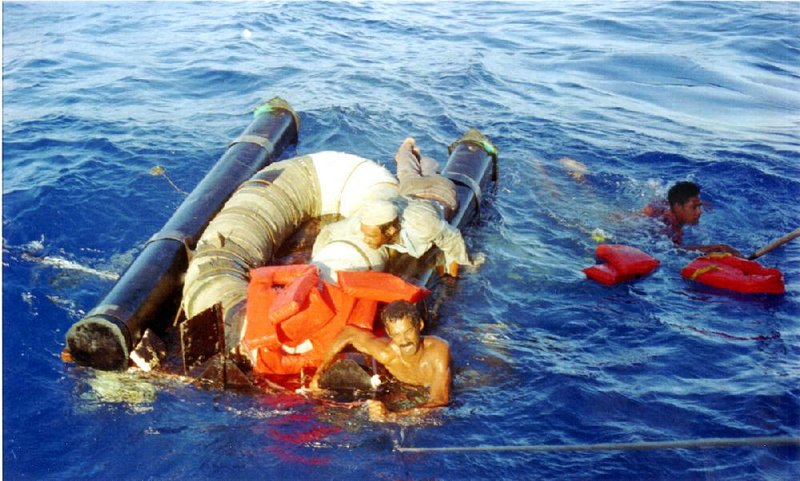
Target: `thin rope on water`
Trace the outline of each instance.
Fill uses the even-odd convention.
[[[166,171],[164,167],[160,165],[156,165],[150,169],[149,173],[153,176],[163,176],[174,189],[178,192],[186,196],[190,195],[176,186],[177,185],[167,176]]]
[[[625,451],[671,449],[721,448],[754,446],[759,447],[784,446],[800,446],[800,438],[794,437],[749,437],[745,438],[713,438],[686,440],[627,443],[608,443],[561,445],[504,445],[433,447],[396,447],[395,450],[404,453],[447,453],[470,452],[538,452],[591,451]]]

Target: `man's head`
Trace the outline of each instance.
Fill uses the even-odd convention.
[[[675,184],[669,189],[667,198],[671,211],[679,225],[693,225],[699,222],[702,211],[702,202],[700,198],[700,187],[695,183],[686,181],[682,181]]]
[[[362,214],[361,221],[361,230],[364,242],[371,248],[376,249],[394,240],[400,229],[397,207],[392,203],[384,200],[380,200],[371,203],[367,206]]]
[[[395,301],[388,304],[382,311],[381,318],[392,343],[398,348],[402,357],[409,357],[417,353],[422,342],[422,337],[420,333],[424,325],[419,312],[416,306],[406,301]]]

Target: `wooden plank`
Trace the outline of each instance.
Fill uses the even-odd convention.
[[[211,359],[217,354],[225,353],[225,340],[221,304],[217,303],[212,307],[185,321],[179,325],[181,344],[181,351],[184,370],[184,374],[188,374],[193,368]]]

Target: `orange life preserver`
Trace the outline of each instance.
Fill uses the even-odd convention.
[[[403,300],[415,303],[431,294],[428,289],[408,283],[399,277],[385,272],[363,271],[343,271],[338,273],[338,280],[339,284],[345,292],[355,297],[375,300],[381,302],[391,302],[397,300]]]
[[[295,315],[306,306],[312,291],[319,291],[315,288],[319,283],[319,272],[315,269],[310,269],[304,272],[298,272],[295,277],[276,275],[273,278],[274,285],[284,285],[285,287],[281,290],[272,303],[269,309],[268,318],[273,324],[277,324]],[[290,272],[294,273],[296,271],[292,268]],[[283,279],[286,282],[278,282]]]
[[[756,262],[737,257],[726,253],[716,253],[700,257],[691,262],[681,270],[681,276],[713,287],[731,290],[742,293],[760,293],[783,294],[785,290],[782,273],[778,270],[773,268],[767,268]]]
[[[596,249],[596,257],[607,262],[583,269],[584,273],[590,278],[598,282],[609,285],[631,280],[647,275],[657,268],[660,263],[657,259],[636,248],[630,246],[614,244],[599,244]]]
[[[247,323],[241,345],[244,352],[250,359],[256,374],[297,374],[305,367],[318,367],[336,337],[346,324],[372,331],[379,303],[400,300],[417,302],[431,293],[426,289],[409,283],[391,274],[380,272],[338,272],[339,286],[319,280],[319,270],[312,265],[264,266],[251,271],[246,310]]]
[[[318,290],[319,276],[317,268],[309,265],[292,265],[288,266],[269,266],[251,270],[251,280],[248,286],[248,299],[246,307],[247,322],[242,343],[246,350],[251,351],[261,348],[277,349],[284,345],[294,347],[308,338],[310,333],[326,324],[333,317],[334,309]]]

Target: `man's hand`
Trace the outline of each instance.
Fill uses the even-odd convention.
[[[704,246],[696,250],[700,250],[706,254],[716,253],[725,253],[733,255],[737,257],[744,257],[739,251],[732,247],[726,244],[715,244],[711,245]]]
[[[387,422],[389,415],[389,413],[385,405],[381,401],[372,399],[365,402],[367,406],[370,420],[374,422]]]
[[[454,279],[458,277],[459,269],[459,264],[454,261],[447,266],[441,265],[437,265],[436,268],[439,275],[444,278],[447,276]]]
[[[315,373],[310,382],[308,388],[311,392],[316,393],[323,391],[323,390],[319,385],[319,377],[320,377],[318,373]]]
[[[459,264],[454,261],[449,264],[447,272],[448,275],[454,278],[457,278],[459,273]]]
[[[407,137],[401,146],[401,148],[408,148],[410,151],[418,160],[421,159],[421,154],[416,144],[415,139],[411,137]]]

